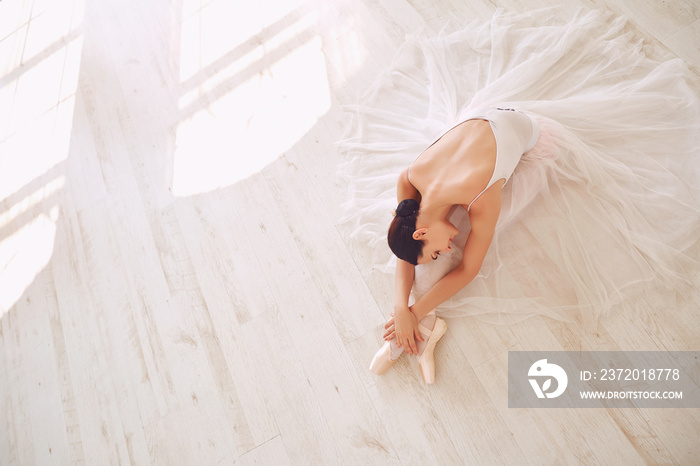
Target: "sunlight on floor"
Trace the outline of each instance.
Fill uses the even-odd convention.
[[[176,196],[187,196],[231,185],[258,172],[289,149],[305,135],[330,108],[330,94],[321,38],[313,33],[311,28],[319,21],[318,13],[299,2],[274,0],[266,2],[237,2],[235,7],[225,0],[215,0],[199,10],[191,11],[185,3],[181,49],[181,80],[183,91],[180,103],[183,119],[177,130],[174,160],[173,191]],[[231,24],[230,18],[241,18],[241,24]],[[245,8],[245,14],[229,10]]]
[[[2,287],[0,293],[0,308],[3,314],[15,304],[27,287],[35,278],[38,273],[48,264],[53,252],[53,244],[56,232],[56,223],[59,213],[59,206],[54,206],[48,215],[41,213],[26,224],[18,231],[2,241],[0,245],[0,264],[2,268],[0,272],[0,283]]]
[[[54,197],[65,185],[65,177],[59,174],[51,174],[68,156],[83,39],[80,30],[84,8],[83,0],[28,1],[6,0],[0,3],[0,105],[4,111],[0,123],[0,244],[0,317],[10,309],[49,261],[52,255],[57,221],[61,212]]]

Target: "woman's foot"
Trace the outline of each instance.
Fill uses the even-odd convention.
[[[443,337],[447,330],[447,326],[444,320],[436,317],[435,322],[429,336],[426,341],[425,346],[420,353],[418,357],[420,370],[423,378],[426,384],[433,384],[435,380],[435,374],[434,351],[437,342]],[[424,329],[421,327],[421,334],[423,334]]]
[[[393,364],[399,357],[403,351],[395,345],[394,340],[390,342],[385,342],[383,346],[376,353],[369,367],[371,372],[377,375],[383,375]]]

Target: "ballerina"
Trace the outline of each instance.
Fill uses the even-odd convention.
[[[491,323],[510,324],[538,314],[595,330],[602,316],[634,304],[641,293],[667,302],[697,286],[700,219],[700,102],[696,82],[680,59],[656,59],[625,29],[626,21],[601,11],[581,11],[572,17],[554,8],[515,15],[499,12],[487,23],[476,22],[455,32],[434,37],[412,36],[397,53],[395,60],[363,97],[341,146],[351,159],[339,169],[352,188],[342,221],[355,223],[350,236],[368,248],[372,268],[396,273],[395,312],[386,323],[385,344],[372,361],[372,372],[383,373],[403,351],[417,355],[426,381],[435,376],[431,352],[446,326],[439,318],[470,317]],[[379,244],[385,240],[388,211],[399,201],[387,249]],[[408,306],[409,293],[415,303]]]
[[[471,113],[460,123],[449,130],[415,159],[411,166],[400,173],[397,185],[397,196],[400,201],[388,233],[389,247],[399,260],[396,269],[396,287],[393,317],[386,324],[385,344],[376,355],[369,368],[376,374],[383,374],[399,356],[402,349],[412,355],[419,355],[419,367],[426,383],[434,383],[433,349],[446,330],[445,321],[435,316],[435,308],[463,288],[476,277],[492,240],[501,208],[501,190],[512,174],[522,155],[534,147],[539,135],[539,127],[535,119],[525,113],[511,109],[485,108]],[[467,210],[471,226],[464,248],[461,263],[441,279],[423,296],[410,307],[408,303],[415,276],[415,266],[438,260],[441,255],[451,251],[453,241],[459,230],[447,219],[453,208],[461,205]]]

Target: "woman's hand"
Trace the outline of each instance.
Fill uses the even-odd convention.
[[[396,338],[398,347],[402,347],[408,354],[417,355],[417,350],[415,340],[424,341],[419,331],[415,315],[407,307],[397,309],[390,320],[384,326],[387,331],[383,336],[386,341]]]

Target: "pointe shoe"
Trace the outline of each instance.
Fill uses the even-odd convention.
[[[377,375],[382,375],[388,371],[388,370],[398,358],[392,359],[391,344],[387,341],[377,352],[374,357],[369,367],[371,372]]]
[[[438,317],[436,320],[423,352],[419,357],[419,367],[423,378],[426,384],[433,384],[435,380],[435,374],[434,351],[437,342],[443,337],[447,330],[447,326],[444,320]]]

